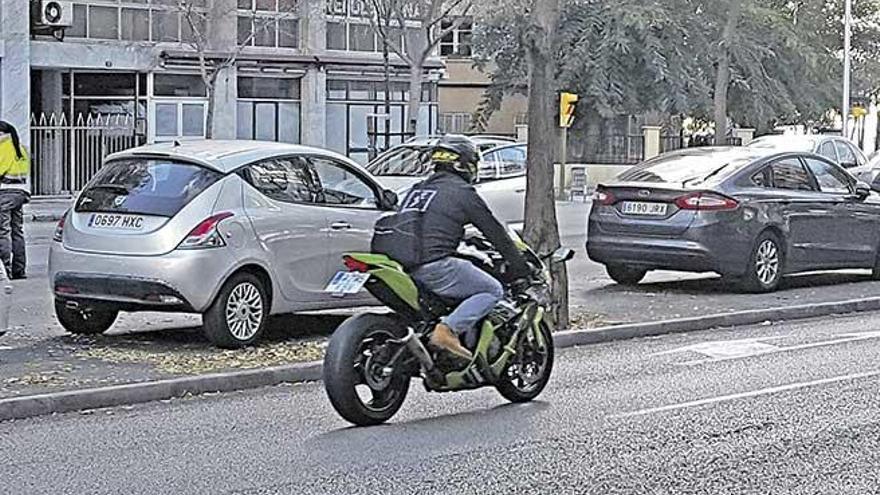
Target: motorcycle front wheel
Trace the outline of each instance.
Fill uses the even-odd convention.
[[[386,315],[362,314],[348,319],[333,333],[326,351],[323,368],[323,381],[330,401],[335,410],[346,420],[358,426],[369,426],[384,423],[395,415],[404,402],[409,388],[410,378],[404,371],[389,365],[400,345],[388,341],[404,337],[406,331],[395,318]]]
[[[517,345],[517,352],[512,358],[496,384],[496,388],[503,397],[512,402],[527,402],[536,398],[543,390],[549,381],[552,371],[554,359],[554,350],[552,334],[547,323],[541,322],[539,330],[542,339],[537,338],[535,332],[531,331],[522,334]]]

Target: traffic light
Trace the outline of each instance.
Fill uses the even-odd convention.
[[[560,108],[559,123],[560,127],[567,128],[571,126],[574,120],[575,109],[579,98],[577,94],[562,92],[560,95]]]

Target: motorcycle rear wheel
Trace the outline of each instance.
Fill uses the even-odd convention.
[[[542,322],[539,327],[545,345],[543,350],[539,348],[534,332],[528,332],[522,335],[517,346],[517,354],[512,357],[510,362],[499,378],[496,388],[503,397],[512,402],[527,402],[533,400],[543,391],[551,376],[554,360],[554,350],[552,334],[548,325]]]
[[[409,389],[410,377],[399,369],[391,369],[390,375],[386,373],[388,362],[397,348],[387,343],[388,339],[397,339],[405,336],[405,329],[392,317],[386,315],[363,314],[347,319],[334,333],[329,342],[324,359],[323,376],[325,388],[332,406],[344,419],[357,426],[370,426],[384,423],[396,414],[404,402]]]

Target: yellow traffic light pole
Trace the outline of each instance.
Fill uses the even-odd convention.
[[[568,130],[574,120],[574,116],[578,95],[565,92],[560,93],[559,124],[563,131],[562,133],[561,154],[558,193],[558,199],[565,199],[565,186],[567,154],[567,138]]]

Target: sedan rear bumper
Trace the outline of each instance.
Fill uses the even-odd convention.
[[[706,247],[697,242],[681,239],[648,238],[636,237],[612,236],[614,237],[596,237],[588,239],[586,246],[590,259],[605,264],[620,264],[634,266],[640,266],[651,269],[662,269],[688,271],[722,271],[714,257]]]
[[[49,260],[49,277],[54,296],[59,300],[108,306],[131,311],[141,310],[164,311],[203,312],[208,308],[223,283],[235,267],[234,259],[225,248],[185,251],[175,251],[159,256],[132,256],[86,253],[69,250],[57,242],[50,247]]]

